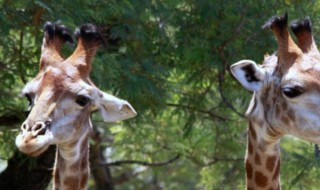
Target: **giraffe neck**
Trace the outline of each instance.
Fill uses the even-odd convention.
[[[55,163],[54,178],[53,190],[82,190],[87,189],[87,185],[89,174],[89,163],[88,159],[89,155],[89,149],[88,138],[87,134],[85,134],[76,141],[67,145],[61,145],[57,146],[56,159]]]
[[[276,190],[280,189],[280,150],[279,145],[280,139],[271,128],[264,127],[262,120],[259,122],[249,121],[248,136],[248,140],[246,156],[245,160],[246,172],[246,181],[248,190],[261,189],[271,189]]]

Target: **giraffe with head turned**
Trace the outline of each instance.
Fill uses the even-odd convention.
[[[282,16],[274,16],[263,26],[266,28],[271,28],[277,40],[278,48],[276,54],[264,58],[262,66],[257,64],[251,60],[243,60],[236,63],[231,66],[231,71],[235,78],[247,89],[253,92],[253,96],[246,114],[249,123],[248,128],[248,140],[245,161],[247,190],[264,189],[272,190],[281,189],[280,182],[280,140],[283,135],[289,134],[308,141],[316,143],[320,142],[320,71],[320,55],[313,38],[311,23],[309,17],[300,21],[292,21],[291,28],[297,39],[298,43],[295,43],[290,34],[287,24],[287,13]]]
[[[84,25],[77,29],[75,33],[78,40],[77,47],[70,57],[66,59],[62,57],[60,52],[62,45],[66,42],[72,42],[72,36],[69,30],[64,25],[45,23],[43,43],[41,49],[40,68],[36,77],[26,84],[21,93],[27,97],[30,102],[31,109],[28,117],[22,125],[20,134],[16,137],[16,144],[19,150],[31,156],[37,156],[44,152],[49,146],[53,144],[57,145],[56,155],[53,175],[54,175],[53,189],[58,190],[74,190],[87,189],[87,185],[89,174],[89,163],[88,159],[89,149],[89,137],[92,126],[91,127],[90,113],[96,110],[100,110],[103,119],[107,122],[114,122],[134,117],[136,113],[132,106],[126,101],[106,93],[97,88],[91,81],[89,77],[92,60],[102,40],[102,38],[97,28],[90,24]]]

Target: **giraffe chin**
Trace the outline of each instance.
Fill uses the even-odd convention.
[[[15,144],[16,142],[16,145],[21,152],[29,156],[35,157],[38,156],[47,150],[50,145],[50,142],[49,142],[43,139],[45,138],[39,136],[35,138],[30,139],[30,135],[28,134],[23,134],[25,135],[19,134],[16,139]]]
[[[39,149],[35,151],[31,152],[25,153],[26,154],[29,156],[36,157],[40,155],[46,151],[48,149],[49,145],[42,147]]]
[[[18,147],[20,151],[27,155],[32,157],[36,157],[40,155],[47,150],[50,145],[48,143],[48,145],[41,147],[35,150],[26,149],[20,148]]]

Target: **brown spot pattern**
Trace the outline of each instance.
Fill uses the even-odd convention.
[[[288,107],[286,102],[282,102],[282,110],[285,111],[286,111]]]
[[[258,171],[256,171],[255,174],[255,183],[258,185],[256,186],[262,187],[266,187],[267,185],[268,179],[265,175],[264,176],[262,172]]]
[[[73,190],[74,190],[78,189],[79,185],[79,176],[66,176],[64,179],[63,185],[64,183],[64,189]]]
[[[250,137],[248,137],[248,151],[251,156],[253,153],[253,146],[251,142]]]
[[[271,179],[275,180],[278,179],[280,170],[280,159],[278,159],[278,160],[275,171],[274,170],[273,178]]]
[[[257,152],[255,155],[255,164],[257,165],[261,165],[261,159],[259,154]]]
[[[249,160],[247,158],[246,163],[246,171],[247,179],[252,179],[253,171],[252,165],[251,165]]]
[[[258,146],[258,149],[262,151],[263,152],[265,152],[267,148],[266,149],[267,142],[263,139],[261,139]]]
[[[251,113],[255,111],[257,107],[257,99],[255,97],[254,99],[253,102],[254,100],[253,105],[251,111]]]
[[[58,162],[59,168],[66,168],[66,164],[64,160],[58,152],[58,154],[56,160],[57,164]],[[57,171],[62,172],[60,170]]]
[[[264,122],[261,120],[259,120],[258,123],[259,126],[262,127],[264,126]]]
[[[86,187],[88,179],[88,174],[87,173],[83,174],[83,175],[80,182],[80,188],[82,188]]]
[[[276,96],[273,96],[272,99],[273,102],[276,102],[277,98]]]
[[[276,105],[275,113],[277,117],[280,113],[280,107],[279,106],[281,105],[277,104]]]
[[[81,171],[88,171],[88,166],[87,161],[83,160],[81,163],[80,168],[81,166]]]
[[[286,124],[287,125],[289,125],[289,118],[285,115],[284,114],[281,118],[282,122]]]
[[[266,161],[266,167],[269,172],[272,172],[275,166],[277,157],[275,156],[270,156],[272,157],[268,157]]]
[[[80,148],[81,150],[80,149],[81,156],[80,154],[80,159],[78,160],[70,166],[70,170],[74,172],[83,171],[85,170],[87,173],[88,169],[87,171],[88,165],[88,147],[87,142],[88,144],[88,138],[86,137],[82,143]]]
[[[266,110],[270,110],[270,106],[271,107],[269,103],[268,102],[265,104]]]
[[[79,168],[80,162],[78,159],[77,161],[73,163],[70,167],[70,171],[73,172],[78,172]]]
[[[274,128],[270,126],[270,127],[267,128],[266,131],[268,135],[272,137],[276,137],[279,136],[279,132],[277,132]]]
[[[83,158],[81,163],[80,168],[82,171],[85,170],[87,171],[88,169],[88,149],[89,151],[88,142],[88,137],[86,137],[82,143],[81,146],[81,151],[83,155]]]
[[[253,139],[254,140],[258,139],[257,138],[256,131],[254,130],[252,121],[249,121],[249,131],[248,131],[251,136]]]
[[[293,109],[289,109],[288,113],[287,114],[291,121],[294,122],[295,122],[295,118],[296,120],[295,115]]]

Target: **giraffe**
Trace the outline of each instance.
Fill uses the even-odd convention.
[[[76,30],[75,35],[78,41],[75,51],[65,60],[60,53],[62,45],[66,42],[72,42],[72,37],[69,30],[65,26],[47,22],[44,28],[44,36],[41,50],[40,65],[38,75],[25,85],[21,93],[29,100],[31,109],[27,118],[21,126],[21,131],[16,138],[15,144],[21,152],[31,156],[37,156],[44,152],[50,145],[55,144],[57,147],[53,175],[53,189],[58,190],[74,190],[87,189],[87,183],[89,175],[89,163],[88,159],[89,149],[89,137],[92,127],[90,117],[90,113],[94,111],[99,110],[104,121],[109,122],[114,122],[135,117],[136,113],[133,107],[126,101],[106,93],[97,88],[89,78],[92,60],[102,40],[98,30],[94,25],[90,24],[83,25]]]
[[[250,60],[242,60],[232,65],[230,69],[232,74],[245,88],[253,93],[251,101],[246,113],[248,124],[247,148],[245,157],[246,181],[247,189],[281,189],[280,182],[280,139],[287,134],[292,135],[304,140],[315,143],[320,143],[320,100],[320,55],[313,38],[311,22],[309,18],[298,21],[291,22],[291,28],[297,39],[297,44],[291,37],[288,27],[288,18],[287,13],[281,16],[275,16],[266,22],[263,28],[271,28],[277,41],[278,49],[276,53],[265,57],[261,66]]]

